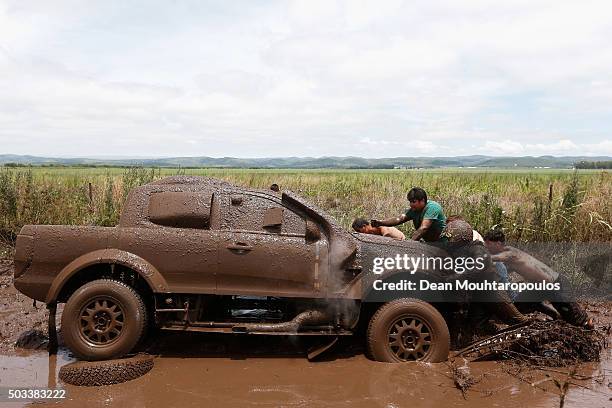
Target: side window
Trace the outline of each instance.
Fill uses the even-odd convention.
[[[149,201],[148,212],[148,219],[153,223],[164,226],[180,228],[209,229],[210,225],[211,195],[207,194],[188,192],[160,192],[151,194]]]
[[[255,231],[263,231],[271,233],[280,233],[305,234],[305,221],[299,216],[275,201],[269,199],[248,194],[232,194],[228,196],[226,203],[227,207],[227,217],[222,217],[221,224],[221,228],[227,229]]]

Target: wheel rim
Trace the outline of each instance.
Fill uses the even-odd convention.
[[[87,302],[80,312],[80,335],[90,344],[96,346],[105,346],[115,341],[121,335],[124,325],[124,312],[121,304],[113,299],[105,297],[97,297]]]
[[[428,324],[419,317],[411,316],[402,316],[393,321],[388,330],[388,344],[389,348],[396,358],[402,361],[414,361],[423,359],[430,352],[432,343],[432,331]]]

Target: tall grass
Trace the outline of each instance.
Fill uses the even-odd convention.
[[[399,215],[407,206],[406,193],[412,186],[420,186],[426,189],[430,198],[441,203],[447,215],[460,214],[482,233],[494,225],[503,225],[510,238],[524,242],[545,241],[612,241],[612,207],[608,201],[612,193],[612,174],[608,172],[578,171],[479,171],[359,170],[249,170],[227,169],[159,169],[31,168],[26,170],[0,169],[0,238],[12,242],[20,228],[25,224],[116,225],[125,199],[132,188],[162,177],[175,174],[193,174],[222,178],[238,185],[264,189],[275,183],[300,194],[328,212],[347,228],[355,217],[378,218]],[[408,223],[400,227],[409,234],[413,228]]]

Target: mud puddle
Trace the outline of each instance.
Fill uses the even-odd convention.
[[[122,384],[99,387],[77,387],[64,384],[56,377],[60,367],[73,360],[66,350],[60,349],[58,355],[49,357],[46,351],[33,351],[0,357],[0,387],[62,388],[66,390],[66,399],[43,402],[48,405],[71,407],[125,406],[134,407],[158,407],[177,406],[186,407],[219,406],[262,407],[290,406],[389,407],[433,407],[442,406],[475,407],[508,406],[559,407],[560,391],[554,380],[562,382],[567,379],[569,368],[529,369],[498,362],[467,363],[467,370],[475,382],[464,394],[455,387],[451,364],[390,364],[373,362],[364,357],[354,343],[337,344],[324,361],[310,362],[304,357],[305,345],[288,338],[274,338],[173,333],[160,335],[150,351],[158,353],[153,370],[141,378]],[[607,349],[600,364],[582,364],[572,378],[565,400],[565,407],[608,406],[612,390],[612,354]],[[8,402],[4,400],[0,405],[9,407],[30,406],[30,401]],[[466,365],[461,358],[453,362],[457,366]]]
[[[46,332],[46,311],[42,308],[34,309],[30,300],[15,291],[8,273],[0,273],[0,389],[4,396],[10,387],[29,388],[64,389],[66,399],[39,401],[24,400],[16,401],[0,400],[0,407],[45,406],[76,407],[199,407],[203,406],[270,407],[434,407],[445,406],[468,407],[522,406],[537,407],[559,407],[561,391],[558,386],[570,381],[564,403],[565,407],[610,407],[612,392],[612,352],[609,347],[601,354],[601,363],[580,365],[573,376],[566,375],[572,367],[552,368],[525,368],[507,363],[491,362],[477,362],[466,364],[463,359],[457,359],[451,364],[389,364],[370,361],[364,355],[360,343],[352,339],[342,339],[317,362],[309,362],[305,356],[310,340],[275,336],[219,335],[196,333],[158,333],[150,343],[148,351],[156,356],[154,369],[144,376],[126,383],[99,387],[78,387],[64,384],[57,378],[60,367],[74,360],[68,351],[61,348],[56,356],[50,356],[46,351],[15,348],[15,343],[28,330],[38,329],[44,336]],[[610,325],[612,302],[603,305],[592,306],[589,311],[601,325]],[[452,373],[459,368],[466,376],[466,381],[472,384],[463,392],[456,387],[457,380]],[[28,344],[40,343],[36,335],[32,335]],[[10,270],[10,264],[1,269]]]

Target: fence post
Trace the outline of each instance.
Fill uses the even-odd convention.
[[[89,207],[90,213],[93,213],[93,199],[92,188],[92,184],[90,181],[88,184],[88,189]]]
[[[553,184],[552,181],[549,185],[548,204],[548,208],[547,208],[549,216],[551,212],[551,211],[553,195]]]

